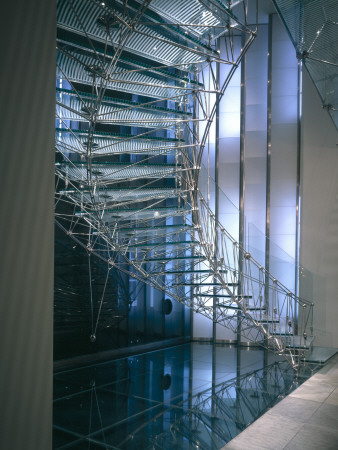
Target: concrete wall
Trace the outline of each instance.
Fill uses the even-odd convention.
[[[54,176],[54,143],[55,61],[55,4],[51,1],[33,0],[29,2],[18,0],[4,4],[0,20],[0,29],[2,46],[1,61],[0,102],[1,106],[0,161],[1,172],[0,181],[0,249],[1,259],[0,282],[0,350],[1,358],[0,381],[0,403],[1,407],[0,430],[0,449],[5,450],[47,450],[51,448],[52,425],[52,392],[53,274],[54,222],[53,218]]]
[[[302,188],[300,240],[300,263],[312,272],[312,276],[308,276],[300,283],[300,295],[311,298],[312,292],[315,301],[314,322],[315,345],[338,347],[338,162],[337,131],[328,113],[321,108],[321,102],[319,96],[306,71],[304,69],[303,82],[302,138],[301,184]]]

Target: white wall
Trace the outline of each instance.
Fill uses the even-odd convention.
[[[316,337],[314,345],[338,347],[338,160],[337,131],[328,113],[321,108],[321,102],[319,96],[306,71],[304,69],[303,84],[302,149],[301,180],[302,189],[301,220],[300,263],[312,272],[313,278],[301,283],[300,290],[300,296],[311,297],[312,289],[315,303],[314,318],[314,333]]]

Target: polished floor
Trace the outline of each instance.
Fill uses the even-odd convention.
[[[54,449],[88,449],[92,450],[111,449],[137,450],[156,449],[192,449],[219,450],[274,405],[304,382],[313,372],[309,369],[297,375],[286,362],[263,350],[255,348],[243,348],[226,345],[195,342],[73,370],[56,373],[54,377]]]
[[[338,355],[325,365],[322,369],[265,414],[232,441],[225,446],[223,450],[262,450],[266,449],[283,450],[338,450]]]

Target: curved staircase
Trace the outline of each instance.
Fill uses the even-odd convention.
[[[165,292],[168,296],[234,331],[247,341],[253,341],[284,355],[294,367],[298,366],[312,342],[312,304],[298,298],[255,261],[231,236],[216,218],[199,188],[199,175],[203,151],[217,107],[232,76],[256,34],[246,23],[246,17],[236,17],[228,2],[215,0],[133,1],[59,0],[58,5],[56,118],[56,222],[65,232],[86,249],[122,272]],[[226,59],[221,57],[216,45],[218,39],[223,39],[228,50]],[[228,67],[227,75],[220,86],[217,69],[221,64]],[[237,56],[234,51],[234,39],[240,35],[244,45]],[[209,86],[203,78],[207,70],[209,75]]]

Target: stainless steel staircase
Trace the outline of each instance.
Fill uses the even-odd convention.
[[[242,17],[234,17],[230,2],[217,0],[147,1],[87,1],[59,0],[58,7],[57,80],[56,101],[56,222],[65,232],[86,249],[122,272],[165,292],[171,298],[231,329],[247,341],[252,341],[283,355],[296,367],[311,344],[313,305],[296,297],[258,263],[231,236],[216,218],[199,188],[199,176],[203,151],[216,110],[233,74],[254,38],[256,31],[246,25],[245,8]],[[222,38],[228,50],[226,59],[221,58],[215,42]],[[229,69],[221,86],[217,74],[217,68],[225,64]],[[239,56],[234,53],[234,39],[240,35],[243,43]],[[207,70],[211,81],[207,87],[203,76]]]

